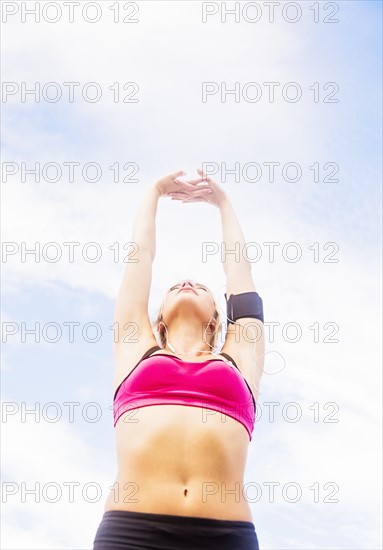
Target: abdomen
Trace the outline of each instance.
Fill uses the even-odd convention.
[[[250,511],[243,487],[243,480],[249,440],[245,427],[235,419],[214,411],[182,405],[155,405],[137,409],[121,416],[116,426],[118,471],[115,483],[106,502],[105,510],[115,509],[181,515],[252,521]]]

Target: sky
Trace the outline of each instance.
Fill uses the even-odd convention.
[[[2,183],[1,187],[2,273],[2,510],[1,547],[5,549],[90,549],[116,472],[112,403],[113,353],[113,308],[125,265],[135,214],[149,187],[161,177],[182,169],[192,178],[203,165],[228,194],[248,243],[253,279],[264,303],[267,354],[245,476],[249,487],[258,486],[258,499],[249,488],[250,508],[262,550],[376,550],[382,547],[381,325],[381,117],[381,1],[282,2],[275,9],[273,23],[265,2],[240,2],[238,16],[224,14],[235,2],[158,1],[78,3],[71,23],[68,5],[56,2],[2,2]],[[225,311],[225,277],[219,253],[203,257],[205,243],[223,243],[219,211],[209,204],[184,204],[161,197],[156,218],[156,247],[149,311],[153,321],[167,287],[185,276],[206,284],[215,295],[222,315]],[[33,5],[40,17],[25,12]],[[273,82],[274,102],[268,94]],[[207,86],[215,94],[202,95]],[[37,255],[25,252],[37,247]]]

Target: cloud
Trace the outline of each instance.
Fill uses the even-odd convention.
[[[95,533],[103,512],[103,506],[109,487],[113,482],[103,471],[105,464],[105,458],[100,450],[100,467],[95,464],[91,449],[85,444],[81,435],[69,424],[64,422],[52,423],[45,422],[40,418],[37,423],[28,418],[26,422],[20,422],[20,415],[7,416],[5,420],[3,415],[2,427],[3,445],[2,459],[3,471],[3,509],[2,544],[4,548],[19,550],[25,549],[50,550],[61,548],[89,548],[92,544]]]

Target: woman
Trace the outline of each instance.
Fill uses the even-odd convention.
[[[186,182],[176,179],[185,174],[181,170],[159,180],[148,192],[135,221],[132,239],[139,247],[136,263],[128,263],[115,306],[115,320],[119,327],[119,338],[114,344],[116,365],[114,381],[114,413],[118,467],[117,478],[107,499],[102,520],[95,537],[93,550],[163,549],[256,550],[259,546],[244,485],[244,474],[249,442],[252,438],[259,381],[262,375],[264,347],[262,301],[255,290],[250,265],[242,255],[227,254],[222,260],[225,273],[228,320],[226,338],[221,353],[213,353],[221,323],[215,301],[208,287],[190,280],[183,280],[172,286],[166,294],[156,321],[161,347],[157,343],[149,318],[148,305],[155,248],[155,220],[158,198],[167,196],[186,202],[205,201],[219,208],[226,250],[243,249],[245,240],[226,193],[199,169],[200,178]]]

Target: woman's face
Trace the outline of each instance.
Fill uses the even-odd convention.
[[[163,308],[163,317],[169,321],[177,309],[183,307],[192,308],[196,313],[200,315],[201,319],[208,322],[215,311],[215,306],[214,299],[208,288],[204,285],[193,281],[189,279],[185,279],[174,285],[169,289],[165,297]]]

